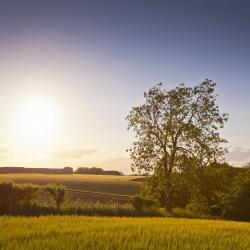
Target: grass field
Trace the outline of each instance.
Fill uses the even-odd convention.
[[[140,187],[140,182],[134,180],[137,178],[133,176],[116,176],[94,175],[63,175],[55,174],[57,175],[45,174],[0,174],[0,181],[8,180],[9,181],[13,181],[17,183],[31,183],[41,185],[51,184],[56,183],[65,185],[68,189],[90,191],[95,192],[108,193],[122,195],[133,195],[139,191]]]
[[[246,223],[223,221],[201,220],[162,218],[121,218],[64,216],[53,216],[49,217],[0,217],[0,249],[12,250],[19,249],[27,250],[30,249],[88,249],[112,249],[116,250],[123,249],[150,249],[193,250],[197,249],[212,250],[239,250],[250,249],[250,223]]]

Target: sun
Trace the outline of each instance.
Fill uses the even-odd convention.
[[[49,98],[45,97],[32,97],[27,99],[20,103],[18,107],[17,116],[16,131],[20,141],[23,144],[31,146],[44,146],[50,143],[54,138],[56,130],[56,111],[54,103]]]

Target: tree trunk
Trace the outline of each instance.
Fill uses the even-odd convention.
[[[170,176],[168,176],[168,178],[166,180],[166,192],[165,207],[166,211],[170,212],[171,214],[173,206],[172,199],[172,184]]]
[[[166,211],[171,212],[172,212],[172,182],[171,177],[172,179],[171,173],[171,169],[169,169],[166,165],[165,168],[165,196],[166,194],[165,201],[165,207]]]
[[[60,203],[58,202],[56,203],[57,207],[57,211],[60,212]]]
[[[172,211],[173,206],[173,202],[172,197],[173,199],[172,181],[172,170],[174,165],[176,150],[176,143],[175,141],[173,148],[173,152],[172,152],[170,160],[169,165],[166,164],[165,168],[166,188],[166,196],[165,207],[167,211],[171,213]]]

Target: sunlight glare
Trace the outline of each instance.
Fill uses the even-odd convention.
[[[20,138],[21,142],[27,145],[32,146],[43,146],[49,144],[53,140],[55,132],[55,107],[52,101],[45,97],[32,97],[32,98],[25,100],[19,107],[17,114],[17,129],[18,137]]]

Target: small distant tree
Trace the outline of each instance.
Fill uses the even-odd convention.
[[[225,150],[221,145],[226,141],[220,137],[218,130],[223,127],[227,119],[227,114],[221,113],[216,102],[216,96],[214,93],[216,84],[207,78],[204,82],[193,87],[187,87],[183,84],[175,88],[168,91],[162,88],[162,84],[157,85],[144,94],[145,99],[145,103],[139,106],[133,107],[127,117],[128,123],[128,129],[133,129],[136,135],[136,140],[133,145],[129,150],[132,161],[132,170],[144,171],[154,173],[160,172],[163,173],[163,183],[165,191],[165,206],[168,211],[172,211],[173,201],[173,189],[172,176],[174,171],[181,171],[185,166],[185,162],[191,159],[195,166],[201,167],[217,161],[223,156]]]
[[[48,185],[46,188],[46,189],[52,196],[56,204],[57,209],[59,212],[62,203],[65,201],[66,195],[66,190],[64,186],[62,185]]]

